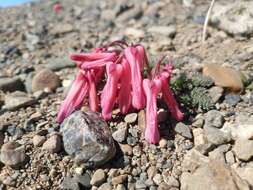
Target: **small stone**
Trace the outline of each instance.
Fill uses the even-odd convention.
[[[209,142],[214,145],[220,145],[231,141],[232,139],[231,133],[226,131],[222,131],[222,130],[215,127],[211,127],[207,125],[204,125],[204,129],[205,135],[208,141]]]
[[[225,103],[231,106],[236,106],[239,101],[240,103],[241,97],[240,99],[240,95],[234,94],[229,94],[225,96],[225,98],[224,103]]]
[[[1,149],[1,155],[0,153],[1,162],[5,164],[6,165],[13,167],[18,167],[25,163],[26,160],[25,147],[20,145],[19,143],[15,142],[9,142],[5,144],[4,144]]]
[[[208,90],[209,94],[213,101],[213,103],[215,103],[219,101],[219,100],[222,96],[224,91],[223,88],[222,88],[218,86],[213,86],[215,87],[212,87]]]
[[[78,182],[71,177],[65,177],[62,182],[60,186],[62,188],[60,189],[66,190],[70,190],[68,189],[75,190],[80,190],[78,183]]]
[[[122,175],[115,177],[112,178],[112,185],[115,185],[113,186],[124,183],[126,181],[128,176],[125,174],[123,175]]]
[[[161,174],[155,174],[155,176],[153,178],[154,183],[157,185],[161,184],[163,182],[163,178]]]
[[[138,112],[138,126],[143,133],[145,130],[145,122],[146,124],[145,116],[145,112],[146,111],[142,110]]]
[[[36,135],[33,137],[33,144],[35,147],[39,147],[43,145],[42,144],[46,141],[46,138],[44,136]]]
[[[19,91],[23,91],[25,87],[24,86],[24,85],[20,79],[19,77],[14,77],[12,78],[0,78],[0,91],[8,92]]]
[[[82,175],[84,170],[84,168],[82,167],[79,167],[75,168],[75,173],[79,175]]]
[[[91,179],[91,185],[98,186],[99,186],[105,182],[106,178],[106,176],[104,170],[100,169],[99,169],[95,171]]]
[[[152,179],[156,174],[157,173],[156,168],[155,166],[150,166],[147,171],[148,177],[150,179]]]
[[[238,91],[242,90],[244,86],[243,85],[240,72],[237,71],[231,68],[221,66],[217,64],[206,64],[203,68],[203,75],[211,77],[217,86],[225,87],[230,89],[233,91]]]
[[[120,144],[120,148],[124,155],[131,156],[133,154],[133,150],[131,146],[127,144]]]
[[[59,135],[55,135],[51,136],[48,140],[46,140],[42,147],[42,149],[46,150],[51,153],[57,153],[61,151],[62,146],[61,139]]]
[[[85,175],[76,175],[74,176],[74,180],[80,184],[78,185],[80,185],[85,188],[90,188],[91,186],[91,182],[90,184],[91,179],[89,174],[87,173],[83,174]]]
[[[179,183],[177,179],[176,179],[172,176],[164,176],[163,179],[164,177],[164,181],[169,187],[170,188],[175,187],[179,187]]]
[[[129,113],[131,114],[127,114],[124,119],[125,122],[131,124],[131,123],[135,123],[137,120],[138,114],[136,113]]]
[[[251,163],[250,163],[244,167],[240,167],[236,168],[236,171],[237,173],[242,179],[247,181],[251,186],[252,188],[253,184],[252,178],[253,174],[253,164]]]
[[[122,184],[118,184],[116,190],[126,190],[125,186]]]
[[[168,147],[167,146],[167,140],[163,138],[161,139],[160,139],[159,143],[159,147],[162,148]]]
[[[233,149],[237,157],[241,160],[246,161],[250,160],[253,156],[253,140],[242,139],[238,139],[237,141],[236,139],[235,145]]]
[[[120,143],[124,142],[127,136],[127,126],[123,127],[122,127],[116,130],[112,135],[113,139]]]
[[[204,119],[202,118],[196,118],[196,119],[192,124],[192,126],[198,128],[202,128],[204,124]]]
[[[186,138],[191,139],[192,139],[192,136],[191,131],[189,127],[190,126],[188,126],[181,122],[180,122],[176,124],[175,128],[175,132]]]
[[[85,112],[85,113],[81,111],[77,111],[68,116],[61,125],[61,129],[65,151],[70,155],[74,156],[75,162],[79,163],[83,163],[86,167],[94,167],[102,165],[111,159],[115,155],[116,151],[115,145],[109,128],[107,124],[97,113],[89,111]]]
[[[143,38],[145,35],[144,31],[140,29],[132,28],[128,28],[124,30],[126,31],[124,32],[126,36],[129,36],[135,38]]]
[[[10,94],[8,94],[5,98],[5,105],[6,109],[11,110],[15,110],[20,108],[23,107],[29,106],[35,103],[35,100],[33,98],[29,97],[28,97],[26,93],[19,91],[15,91],[17,92],[14,92]]]
[[[224,119],[222,115],[219,111],[215,110],[212,110],[208,111],[206,116],[205,119],[205,124],[206,126],[210,126],[214,127],[221,128],[224,122]]]
[[[172,25],[168,26],[153,26],[147,29],[149,30],[146,30],[150,33],[151,33],[159,35],[163,35],[167,37],[171,37],[171,38],[175,36],[176,32],[176,27],[175,25]]]
[[[230,164],[234,164],[235,163],[235,159],[234,155],[232,151],[228,151],[225,155],[226,163]]]
[[[69,24],[56,24],[58,25],[54,25],[53,29],[51,30],[51,34],[56,35],[61,35],[72,32],[73,30],[74,32],[74,28],[73,25]]]
[[[75,63],[71,61],[67,58],[53,58],[49,60],[47,64],[44,65],[44,67],[48,69],[53,71],[57,71],[63,69],[71,67],[75,67],[76,65]]]
[[[125,24],[125,22],[130,20],[139,18],[142,14],[143,12],[141,6],[139,6],[136,4],[137,5],[133,7],[135,8],[132,8],[124,12],[117,17],[117,21],[124,22]]]
[[[225,157],[224,157],[226,152],[230,149],[231,146],[229,145],[222,145],[218,147],[217,148],[210,152],[209,153],[209,158],[211,158],[211,159],[219,161],[225,164]]]
[[[112,190],[113,188],[111,184],[109,183],[105,183],[101,185],[98,189],[99,190]]]
[[[163,182],[160,184],[159,185],[157,189],[158,190],[169,190],[167,189],[171,190],[173,188],[171,188],[164,182]]]
[[[194,144],[196,151],[197,149],[200,153],[205,154],[211,150],[213,146],[208,142],[206,136],[204,134],[204,130],[200,128],[196,128],[198,129],[193,129]]]
[[[147,186],[146,185],[143,181],[139,180],[137,180],[135,184],[135,188],[138,189],[146,189]]]
[[[58,75],[57,75],[52,71],[48,69],[44,69],[36,73],[32,80],[32,92],[35,92],[41,90],[45,90],[47,88],[53,91],[54,90],[58,87],[60,86],[60,80]]]

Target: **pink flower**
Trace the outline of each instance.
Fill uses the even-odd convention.
[[[87,76],[89,84],[89,105],[91,110],[95,112],[99,111],[98,110],[98,101],[99,101],[98,99],[96,87],[96,80],[95,80],[96,78],[94,70],[89,70],[91,71],[87,71]]]
[[[121,113],[125,114],[129,111],[131,104],[132,100],[131,89],[131,72],[130,67],[128,61],[124,58],[123,58],[121,63],[122,67],[122,76],[120,79],[120,88],[118,97],[119,105],[119,106]]]
[[[56,3],[55,5],[54,3],[53,9],[56,13],[60,12],[62,9],[63,8],[61,4],[60,3]]]
[[[66,98],[63,102],[58,113],[57,118],[57,122],[60,123],[75,110],[80,108],[88,91],[89,87],[87,79],[83,74],[82,72],[79,72],[74,81],[70,89]]]
[[[161,89],[161,82],[158,80],[154,80],[144,79],[143,82],[143,88],[147,99],[146,102],[146,120],[145,137],[146,141],[153,144],[157,144],[159,142],[160,136],[158,128],[157,117],[157,101],[156,103],[158,93]]]
[[[118,83],[120,78],[122,74],[122,65],[113,63],[106,65],[107,79],[105,86],[101,95],[101,102],[102,112],[102,116],[105,120],[109,120],[111,117],[112,112],[114,105],[116,101],[116,97],[118,89]]]
[[[132,47],[127,47],[124,51],[126,59],[129,63],[131,71],[131,75],[132,93],[132,103],[133,107],[137,109],[141,109],[145,107],[145,98],[142,85],[142,75],[144,59],[145,59],[143,56],[136,47],[130,46]]]

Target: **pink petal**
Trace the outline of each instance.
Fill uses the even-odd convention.
[[[112,63],[108,65],[106,65],[107,74],[108,76],[106,84],[101,95],[101,99],[102,115],[105,120],[109,120],[111,117],[111,113],[113,109],[114,105],[116,101],[117,90],[118,86],[118,82],[121,76],[122,72],[122,66],[118,64]]]
[[[121,63],[122,67],[122,75],[120,79],[120,89],[118,97],[119,103],[119,105],[121,113],[125,114],[128,112],[131,105],[132,100],[131,89],[131,74],[130,67],[128,62],[124,57]]]
[[[158,128],[157,115],[157,101],[156,103],[157,95],[161,89],[161,85],[157,84],[156,83],[156,82],[151,81],[148,79],[144,79],[143,82],[143,88],[147,99],[146,106],[146,123],[145,134],[145,138],[149,143],[156,144],[159,142],[160,136]]]
[[[89,84],[89,105],[91,110],[95,112],[99,111],[98,110],[98,98],[96,88],[96,84],[94,70],[90,70],[92,71],[87,71],[87,76]]]
[[[129,63],[131,71],[131,75],[132,91],[132,103],[133,107],[137,109],[141,109],[145,107],[145,98],[142,85],[142,67],[143,57],[140,56],[138,50],[134,47],[129,47],[124,50],[126,59]]]
[[[57,118],[57,122],[60,123],[74,111],[79,108],[82,104],[87,93],[89,88],[88,82],[85,76],[80,72],[79,72],[70,89],[67,96],[63,102],[58,113]]]
[[[88,53],[85,53],[71,54],[70,57],[71,60],[76,61],[82,62],[87,61],[93,61],[101,59],[108,59],[106,58],[115,56],[115,53],[98,52],[92,52]]]

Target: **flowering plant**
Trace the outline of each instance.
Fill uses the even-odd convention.
[[[156,144],[160,140],[157,121],[157,105],[156,100],[160,92],[162,98],[166,103],[172,116],[178,120],[183,120],[183,114],[179,109],[178,105],[168,84],[171,76],[173,66],[171,59],[161,70],[161,63],[165,58],[165,56],[161,57],[153,71],[150,70],[146,53],[144,48],[141,44],[129,45],[122,41],[116,41],[108,45],[100,47],[89,53],[70,54],[70,58],[78,63],[79,71],[66,98],[62,104],[56,120],[60,123],[75,110],[80,108],[87,99],[91,110],[96,112],[102,110],[101,114],[104,119],[107,120],[111,119],[113,107],[117,104],[120,109],[121,113],[126,114],[133,108],[138,110],[146,108],[146,120],[145,139],[150,143]],[[106,79],[106,82],[99,98],[96,87],[102,79],[104,75]],[[147,68],[148,74],[148,78],[143,79],[144,68]]]

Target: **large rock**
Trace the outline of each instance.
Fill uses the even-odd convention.
[[[250,163],[246,165],[246,166],[238,168],[235,169],[237,173],[241,178],[245,180],[253,187],[253,163]]]
[[[181,190],[201,190],[207,188],[211,190],[249,190],[250,188],[248,184],[237,175],[235,171],[228,166],[218,161],[214,160],[210,160],[209,158],[202,155],[197,151],[193,149],[185,155],[183,162],[183,172],[181,176]]]
[[[0,90],[4,91],[8,91],[11,92],[19,90],[23,91],[24,89],[25,88],[23,83],[22,82],[19,77],[14,77],[12,78],[0,78]]]
[[[240,160],[247,161],[253,157],[253,140],[241,139],[237,139],[239,140],[236,140],[234,148],[234,151],[236,155]]]
[[[115,145],[109,128],[105,121],[101,119],[97,113],[92,112],[88,112],[76,111],[67,118],[64,121],[61,125],[61,129],[65,151],[69,154],[74,156],[76,163],[84,163],[87,167],[99,166],[103,164],[109,160],[115,155],[116,151]]]
[[[239,91],[243,89],[243,83],[241,79],[241,73],[231,68],[221,66],[217,64],[206,64],[203,68],[203,75],[211,77],[217,86],[225,87],[230,89],[234,91]]]
[[[20,91],[16,91],[12,93],[5,96],[5,108],[9,110],[11,110],[20,109],[18,108],[29,106],[35,103],[36,102],[33,98],[29,97],[26,93]]]
[[[253,30],[253,21],[252,17],[253,13],[253,2],[251,1],[234,1],[233,3],[229,2],[223,4],[219,2],[216,2],[213,8],[211,19],[212,24],[216,25],[219,28],[227,32],[228,33],[235,35],[247,35],[252,34]]]
[[[35,74],[32,81],[32,91],[35,92],[41,90],[45,90],[43,89],[47,88],[51,90],[55,90],[59,85],[60,87],[60,80],[58,76],[52,71],[48,69],[44,69]]]
[[[18,167],[25,163],[26,160],[25,147],[20,145],[19,143],[15,142],[9,142],[5,144],[4,144],[1,149],[1,156],[0,154],[1,162],[4,163],[6,165],[13,167]]]

